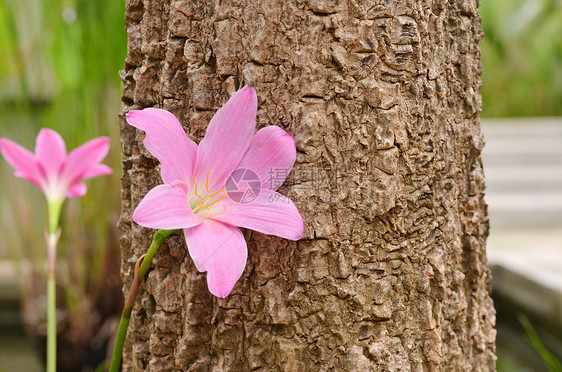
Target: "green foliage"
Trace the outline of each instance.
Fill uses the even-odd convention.
[[[550,351],[542,342],[536,331],[530,321],[525,315],[521,313],[518,317],[527,335],[527,339],[531,345],[540,356],[542,360],[546,366],[549,372],[562,372],[562,362],[553,354]]]
[[[58,263],[58,283],[64,287],[67,308],[71,313],[78,314],[85,311],[101,278],[107,247],[118,247],[116,226],[120,203],[119,185],[120,155],[118,118],[121,86],[118,74],[126,55],[126,36],[124,28],[125,0],[2,0],[0,6],[0,137],[7,137],[33,150],[36,135],[41,127],[51,127],[61,134],[70,150],[95,137],[105,135],[111,137],[111,151],[104,162],[113,168],[114,175],[100,177],[86,182],[89,188],[87,195],[79,200],[69,200],[65,203],[61,226],[63,230]],[[32,264],[20,266],[24,268],[31,266],[36,283],[29,280],[29,275],[22,276],[23,291],[26,296],[43,292],[43,282],[45,255],[44,230],[46,226],[46,204],[41,193],[25,181],[13,177],[11,170],[2,159],[0,166],[0,216],[2,223],[0,227],[0,258],[9,254],[19,262]]]
[[[484,0],[481,4],[480,11],[482,18],[485,37],[481,47],[484,70],[482,91],[483,101],[483,116],[493,117],[504,116],[539,116],[562,115],[562,0]]]

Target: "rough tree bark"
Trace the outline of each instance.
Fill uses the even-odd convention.
[[[124,356],[124,371],[224,370],[303,371],[408,371],[489,371],[495,369],[495,314],[490,296],[490,273],[486,266],[485,241],[488,231],[481,154],[483,142],[479,127],[481,62],[478,45],[482,35],[476,0],[410,0],[390,1],[333,0],[285,1],[127,0],[126,21],[129,44],[123,79],[123,112],[156,105],[176,113],[191,138],[200,140],[213,113],[243,84],[257,89],[259,103],[258,126],[279,125],[295,137],[299,154],[293,176],[281,190],[295,201],[305,220],[305,238],[296,243],[246,230],[250,257],[243,276],[228,299],[215,299],[206,288],[205,275],[196,272],[181,235],[176,233],[160,251],[137,300]],[[153,232],[133,224],[130,214],[149,189],[161,183],[158,163],[141,144],[144,134],[121,122],[123,152],[122,273],[126,290],[131,282],[134,263],[147,249]]]

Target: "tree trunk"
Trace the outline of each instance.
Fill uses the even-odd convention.
[[[294,200],[305,221],[305,237],[298,243],[245,230],[249,253],[247,268],[229,298],[217,299],[206,290],[205,274],[197,273],[180,232],[171,237],[158,253],[134,309],[123,361],[125,371],[213,371],[328,371],[490,371],[495,369],[495,314],[490,296],[491,278],[486,265],[485,242],[488,231],[481,154],[483,142],[479,126],[481,69],[478,44],[483,37],[475,0],[410,0],[390,1],[330,0],[285,1],[127,0],[126,20],[129,45],[124,73],[123,112],[146,107],[162,107],[177,115],[190,137],[200,141],[213,114],[238,89],[246,84],[256,88],[259,102],[258,127],[277,124],[295,137],[298,153],[292,176],[280,191]],[[134,263],[147,249],[154,232],[132,223],[131,213],[149,189],[161,183],[158,163],[142,145],[143,134],[121,120],[123,153],[122,272],[126,292],[131,283]]]

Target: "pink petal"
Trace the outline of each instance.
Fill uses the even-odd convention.
[[[271,190],[276,190],[282,185],[293,166],[296,158],[296,150],[294,138],[282,129],[276,126],[270,126],[262,129],[257,132],[252,141],[248,150],[237,167],[239,169],[248,169],[254,172],[261,180],[262,187]]]
[[[304,226],[302,218],[294,204],[289,198],[276,192],[266,189],[262,189],[255,200],[245,203],[237,203],[229,198],[225,198],[223,204],[224,208],[223,213],[212,218],[232,225],[246,228],[270,235],[274,235],[291,240],[298,240],[302,238]]]
[[[35,155],[39,163],[43,168],[48,176],[53,177],[57,177],[62,169],[66,156],[66,148],[64,140],[56,131],[46,128],[42,128],[37,137],[35,151]]]
[[[85,195],[87,191],[87,188],[85,184],[80,182],[77,182],[70,186],[67,192],[66,196],[69,197],[81,197]]]
[[[248,86],[235,93],[223,107],[214,115],[198,148],[195,170],[195,175],[201,179],[206,177],[208,170],[210,175],[209,182],[209,189],[214,190],[222,188],[228,177],[236,168],[248,148],[255,130],[255,124],[257,109],[257,97],[254,89]]]
[[[128,123],[132,126],[145,132],[146,136],[143,142],[145,146],[152,155],[160,161],[161,165],[161,172],[162,180],[167,184],[177,180],[189,183],[193,182],[193,169],[197,152],[197,145],[189,139],[181,125],[175,116],[169,112],[165,110],[154,108],[149,108],[145,109],[132,111],[128,113],[126,118]]]
[[[189,252],[198,270],[202,272],[207,271],[207,282],[209,290],[213,295],[223,298],[229,294],[243,272],[246,264],[247,256],[247,247],[246,242],[242,233],[238,228],[216,221],[205,219],[200,225],[184,230],[185,237]]]
[[[108,175],[113,173],[112,169],[108,166],[104,164],[97,164],[93,166],[92,166],[83,173],[82,179],[86,179],[96,177],[102,175]]]
[[[187,199],[187,195],[188,189],[185,183],[177,181],[172,184],[159,185],[149,191],[142,201],[138,205],[133,214],[133,220],[138,224],[145,227],[159,229],[175,229],[192,227],[197,225],[202,222],[202,217],[195,215],[190,206]]]
[[[97,165],[107,154],[109,150],[109,137],[100,137],[89,141],[81,146],[71,151],[67,158],[63,171],[63,176],[71,185],[83,178],[90,172],[91,168]]]
[[[44,178],[39,169],[38,164],[34,156],[31,152],[17,144],[7,139],[0,138],[0,150],[5,159],[14,169],[16,177],[25,178],[41,189],[41,183],[45,182]]]

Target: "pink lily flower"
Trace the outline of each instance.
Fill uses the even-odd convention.
[[[247,244],[238,226],[292,240],[300,240],[303,234],[303,221],[295,205],[286,197],[276,192],[293,166],[296,158],[296,150],[293,137],[277,126],[264,127],[254,135],[257,110],[257,96],[253,88],[245,87],[234,94],[230,99],[213,117],[199,146],[188,138],[181,125],[174,115],[162,109],[150,108],[132,111],[126,115],[129,124],[146,133],[144,144],[148,151],[160,161],[163,184],[151,189],[134,211],[133,218],[140,226],[158,229],[183,229],[189,253],[199,271],[207,273],[208,288],[213,295],[223,298],[229,294],[244,271],[247,258]],[[276,173],[275,183],[271,183],[272,173]]]
[[[15,169],[15,176],[26,179],[39,188],[45,195],[49,202],[60,203],[67,197],[81,197],[86,193],[87,187],[81,180],[113,173],[110,167],[99,163],[107,154],[109,150],[109,138],[105,137],[96,138],[73,150],[67,156],[65,142],[55,130],[44,128],[39,131],[36,141],[35,154],[8,139],[0,138],[0,150],[5,159]]]

